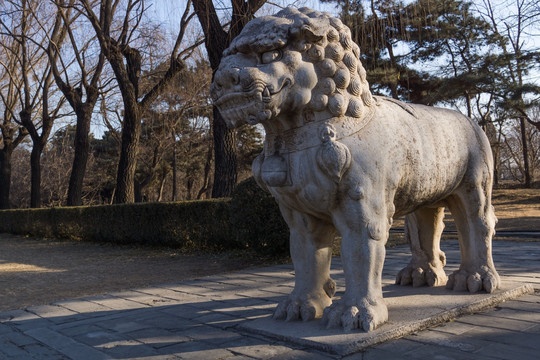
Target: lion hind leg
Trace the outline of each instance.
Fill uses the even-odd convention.
[[[444,207],[430,208],[425,207],[418,210],[406,216],[405,223],[405,236],[411,246],[412,258],[409,264],[396,275],[396,284],[405,285],[411,284],[415,287],[426,285],[431,286],[438,286],[445,285],[448,280],[443,268],[446,263],[445,253],[440,250],[440,239],[444,226]]]
[[[496,219],[491,202],[491,192],[480,185],[472,189],[462,189],[447,199],[450,210],[454,218],[458,231],[460,245],[461,259],[460,268],[449,277],[447,288],[462,291],[476,292],[483,289],[490,294],[500,286],[500,278],[495,268],[492,257],[492,238],[495,232]]]

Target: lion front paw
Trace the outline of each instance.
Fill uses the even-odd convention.
[[[458,270],[451,274],[446,285],[446,289],[452,289],[455,291],[467,291],[474,293],[484,289],[487,293],[491,293],[497,289],[500,285],[500,278],[495,269],[491,269],[485,265],[476,271],[470,271],[463,269]]]
[[[416,267],[409,265],[403,269],[397,274],[395,283],[403,286],[412,284],[413,287],[418,287],[426,285],[429,286],[444,286],[447,282],[448,278],[442,267],[435,267],[428,263],[426,266],[418,266]]]
[[[349,306],[345,300],[334,304],[324,310],[322,321],[328,328],[341,327],[346,331],[350,331],[356,329],[361,329],[367,332],[371,331],[384,323],[388,320],[388,310],[382,299],[375,302],[371,302],[367,300],[363,300],[358,304]]]
[[[297,320],[309,321],[321,317],[325,308],[331,305],[332,301],[330,297],[325,293],[314,296],[297,296],[292,294],[286,299],[279,303],[274,312],[273,318],[277,320],[284,320],[288,321]]]

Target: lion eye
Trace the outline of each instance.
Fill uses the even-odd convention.
[[[263,64],[267,64],[280,59],[281,57],[281,51],[277,50],[273,50],[263,53],[262,52],[261,60]]]

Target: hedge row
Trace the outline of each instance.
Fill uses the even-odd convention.
[[[255,249],[257,252],[269,255],[278,255],[288,254],[289,250],[289,229],[281,215],[276,201],[270,194],[264,191],[256,184],[255,180],[252,177],[238,184],[233,194],[231,205],[231,216],[230,221],[234,238],[238,242],[244,246]]]
[[[126,244],[139,244],[173,246],[185,248],[219,249],[232,247],[230,229],[228,220],[229,210],[229,202],[225,200],[173,203],[151,203],[82,207],[74,207],[39,209],[8,210],[0,212],[0,231],[10,233],[52,238],[73,239],[89,241],[112,242]]]
[[[0,232],[41,237],[127,244],[140,244],[158,246],[170,246],[190,250],[217,251],[249,247],[261,252],[274,255],[288,252],[288,230],[280,215],[275,200],[268,194],[258,188],[251,178],[237,186],[233,199],[224,199],[166,203],[148,203],[79,207],[63,207],[43,209],[21,209],[0,211]]]

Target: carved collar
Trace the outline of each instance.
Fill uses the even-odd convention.
[[[374,116],[376,104],[366,108],[366,113],[361,119],[357,118],[345,116],[341,117],[334,117],[323,120],[307,122],[302,126],[284,131],[276,134],[266,134],[264,155],[268,157],[277,153],[282,154],[287,154],[296,152],[319,146],[324,142],[322,133],[329,130],[334,132],[333,139],[336,141],[349,137],[357,133],[369,123]]]

